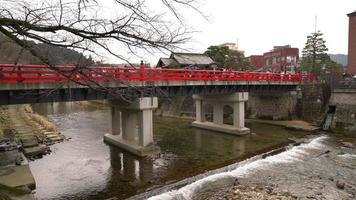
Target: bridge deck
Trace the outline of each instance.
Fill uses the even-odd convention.
[[[291,90],[295,89],[297,85],[307,82],[313,81],[314,77],[310,75],[292,74],[285,75],[283,74],[228,71],[198,70],[160,69],[141,68],[139,69],[127,69],[108,67],[95,67],[81,68],[62,66],[50,69],[46,66],[27,65],[19,66],[0,64],[0,105],[43,102],[64,101],[73,101],[103,99],[121,98],[123,96],[139,97],[146,96],[168,96],[181,95],[204,94],[224,94],[243,91],[262,90]]]
[[[25,65],[17,66],[4,64],[0,64],[0,90],[17,89],[29,89],[56,88],[62,85],[72,84],[72,87],[80,87],[80,85],[94,85],[99,84],[106,87],[127,87],[128,85],[137,87],[154,86],[178,86],[211,85],[243,85],[250,84],[257,85],[294,84],[299,84],[306,81],[313,81],[314,77],[309,75],[305,76],[298,74],[287,74],[265,73],[233,71],[199,70],[163,69],[140,68],[138,69],[127,69],[111,67],[92,67],[80,68],[69,66],[59,66],[52,69],[46,66],[32,65]]]

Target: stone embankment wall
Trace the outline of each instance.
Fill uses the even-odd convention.
[[[330,93],[330,88],[328,84],[310,84],[308,85],[304,85],[301,89],[302,93],[302,97],[299,101],[298,104],[297,113],[299,118],[312,123],[316,125],[321,125],[327,111],[327,107],[329,100],[331,92]]]
[[[298,102],[297,95],[296,91],[286,91],[281,93],[275,92],[249,92],[249,99],[246,105],[246,117],[250,118],[273,119],[277,120],[292,119],[297,118],[296,111]],[[195,119],[195,103],[191,96],[177,96],[170,98],[163,98],[159,99],[159,107],[155,113],[156,115],[172,117]],[[212,118],[212,110],[213,110],[211,105],[205,105],[206,114],[206,118],[208,119]],[[226,107],[224,110],[225,117],[230,114],[232,114],[232,108]]]
[[[170,117],[184,118],[191,119],[195,118],[195,103],[191,96],[174,96],[176,97],[168,98],[160,98],[158,102],[159,103],[159,107],[155,112],[156,115]]]
[[[284,120],[296,118],[296,110],[298,101],[297,91],[282,91],[284,92],[276,91],[261,91],[257,92],[249,92],[249,99],[247,103],[247,107],[246,114],[248,118],[267,119],[280,120]]]
[[[338,126],[351,126],[355,127],[352,129],[355,129],[356,125],[356,89],[336,89],[332,92],[330,100],[329,105],[334,106],[336,106],[336,110],[334,118],[335,125]]]
[[[295,91],[287,91],[279,92],[267,91],[249,92],[249,99],[246,105],[246,118],[262,119],[285,120],[300,119],[319,125],[322,121],[325,115],[330,95],[330,90],[327,84],[310,84],[302,87]],[[159,99],[159,107],[154,114],[162,116],[195,119],[195,104],[191,96],[176,96],[169,98],[163,98]],[[207,119],[211,118],[212,112],[212,107],[205,106]],[[225,117],[233,112],[228,109],[224,109]]]

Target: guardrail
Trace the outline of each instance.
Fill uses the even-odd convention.
[[[352,78],[345,78],[347,79],[340,80],[335,83],[332,88],[335,89],[356,89],[356,79]]]
[[[298,83],[311,82],[315,81],[315,77],[311,74],[306,75],[298,74],[286,74],[259,72],[239,71],[227,71],[205,70],[194,70],[172,69],[140,68],[127,68],[105,67],[90,67],[80,68],[72,66],[58,66],[51,70],[48,66],[36,65],[22,65],[0,64],[0,83],[42,83],[65,82],[72,80],[80,83],[99,82],[108,82],[112,81],[121,82],[145,81],[149,82],[168,81],[258,81],[281,82],[296,82]]]

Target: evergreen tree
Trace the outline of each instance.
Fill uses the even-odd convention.
[[[247,58],[245,58],[243,54],[241,52],[234,50],[232,50],[225,46],[210,46],[205,53],[207,55],[213,59],[219,67],[226,67],[231,68],[234,70],[243,70],[250,69],[252,65]]]
[[[310,34],[312,35],[307,36],[307,41],[304,48],[302,52],[302,63],[301,63],[303,71],[306,71],[315,73],[316,75],[320,75],[321,70],[323,65],[330,59],[326,52],[328,51],[325,40],[322,37],[323,34],[319,31],[317,32]]]
[[[323,33],[317,31],[307,36],[307,41],[304,48],[302,52],[302,59],[301,66],[303,71],[312,72],[320,78],[324,80],[326,79],[326,76],[332,76],[341,74],[341,66],[335,62],[331,60],[329,55],[327,53],[328,49],[326,45],[326,41],[323,38]]]

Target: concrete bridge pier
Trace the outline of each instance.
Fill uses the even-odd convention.
[[[250,131],[250,129],[245,127],[245,103],[248,99],[248,92],[238,92],[233,94],[223,95],[193,95],[193,99],[195,100],[196,108],[196,121],[192,122],[192,126],[200,128],[205,129],[221,132],[232,134],[241,135],[248,134]],[[224,115],[224,106],[229,104],[233,109],[233,125],[224,124]],[[205,120],[205,116],[204,105],[209,104],[213,105],[213,122],[209,122]]]
[[[146,97],[142,98],[139,98],[130,103],[120,100],[110,100],[110,133],[104,135],[104,141],[110,144],[118,147],[134,154],[138,156],[144,156],[151,155],[159,153],[159,148],[153,144],[153,118],[152,120],[153,109],[156,109],[158,106],[158,102],[157,97]]]

